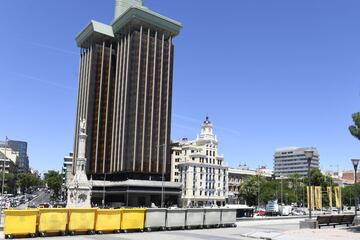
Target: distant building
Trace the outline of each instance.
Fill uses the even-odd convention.
[[[27,152],[27,142],[22,141],[10,140],[8,142],[8,146],[19,153],[17,164],[18,172],[29,172],[29,160]]]
[[[2,153],[7,159],[11,160],[14,164],[16,167],[18,160],[19,156],[19,152],[18,152],[14,150],[4,143],[3,142],[0,146],[0,153]]]
[[[248,166],[245,165],[241,165],[237,168],[229,168],[228,173],[229,184],[228,203],[231,204],[244,204],[245,202],[240,199],[240,194],[241,190],[240,189],[241,185],[244,180],[245,179],[251,176],[255,176],[257,175],[262,176],[268,179],[271,179],[273,175],[273,172],[269,169],[264,166],[259,167],[255,170],[251,170]]]
[[[324,172],[324,175],[326,175],[332,178],[334,182],[335,183],[342,187],[351,185],[355,185],[354,184],[355,177],[354,170],[344,170],[340,171],[328,171]],[[357,181],[359,184],[360,180],[360,175],[358,172],[357,177]]]
[[[63,184],[64,187],[68,185],[71,181],[73,177],[72,171],[73,161],[73,153],[69,153],[69,155],[65,156],[64,157],[63,166],[62,168]]]
[[[314,153],[311,164],[311,168],[319,168],[319,154],[316,148],[310,147],[312,148],[296,147],[288,147],[286,148],[282,148],[276,149],[274,156],[274,174],[276,178],[280,178],[284,177],[285,178],[292,174],[297,174],[301,176],[307,176],[308,172],[308,165],[307,160],[305,156],[305,151],[310,150],[314,151]]]
[[[262,166],[258,167],[255,171],[259,174],[266,178],[272,178],[273,176],[273,170],[270,169],[265,166]]]
[[[4,168],[4,172],[7,173],[15,173],[16,171],[16,164],[10,159],[6,157],[4,153],[0,152],[0,171],[2,172]],[[5,166],[4,164],[5,162]]]
[[[180,182],[182,185],[182,193],[181,200],[182,206],[224,205],[228,194],[228,167],[225,166],[223,156],[218,154],[218,142],[215,135],[213,133],[213,126],[207,116],[206,119],[201,126],[201,133],[196,140],[190,140],[184,139],[178,142],[174,142],[172,146],[171,159],[171,181],[176,182]]]

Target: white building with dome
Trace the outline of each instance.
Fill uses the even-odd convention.
[[[228,194],[228,167],[225,166],[224,161],[224,157],[218,153],[218,142],[216,137],[213,132],[213,126],[208,117],[204,121],[201,126],[201,134],[194,140],[183,139],[172,144],[171,153],[171,181],[182,183],[182,188],[181,203],[183,207],[190,206],[212,206],[216,205],[221,206],[225,204]]]

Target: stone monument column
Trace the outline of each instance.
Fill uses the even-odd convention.
[[[86,122],[83,118],[80,122],[78,152],[76,162],[75,160],[76,166],[76,170],[72,180],[67,187],[68,191],[67,203],[67,207],[72,208],[74,207],[79,208],[87,208],[91,207],[91,202],[90,204],[91,196],[91,189],[92,187],[90,182],[88,179],[85,171],[86,167],[86,160],[85,156],[86,142],[87,135],[86,134]]]

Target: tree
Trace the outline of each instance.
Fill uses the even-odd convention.
[[[352,135],[359,140],[360,140],[360,112],[359,112],[352,114],[352,120],[353,118],[354,125],[349,126],[349,130],[351,134]]]
[[[56,198],[57,197],[59,196],[62,184],[63,178],[61,174],[59,174],[59,172],[51,170],[50,170],[46,173],[45,174],[45,181],[47,185],[53,192]]]
[[[265,180],[262,176],[257,176],[259,175],[255,176],[252,176],[245,179],[244,180],[241,184],[240,187],[240,197],[244,199],[245,200],[247,205],[252,206],[257,205],[258,194],[260,194],[258,190],[261,186]]]
[[[13,173],[5,173],[5,184],[6,184],[5,186],[7,193],[16,194],[16,175]]]
[[[17,185],[19,186],[22,193],[25,193],[31,191],[32,188],[35,188],[41,186],[42,184],[41,180],[37,177],[30,173],[18,173],[16,177],[17,181]]]

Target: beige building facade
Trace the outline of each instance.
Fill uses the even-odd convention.
[[[218,153],[218,142],[216,137],[213,132],[213,125],[206,116],[206,120],[202,123],[200,135],[194,140],[183,139],[172,144],[171,153],[171,181],[182,183],[181,205],[184,207],[195,206],[212,206],[216,205],[220,206],[225,205],[228,193],[228,168],[224,163],[224,157]]]

